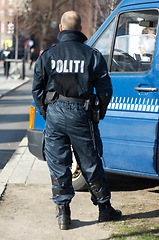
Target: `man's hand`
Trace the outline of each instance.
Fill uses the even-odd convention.
[[[105,116],[107,108],[108,105],[111,99],[111,96],[107,95],[108,96],[102,97],[99,96],[100,110],[100,119],[102,119],[103,120]]]
[[[44,106],[40,106],[42,107],[39,107],[40,116],[41,114],[44,119],[45,121],[46,119],[46,107]]]

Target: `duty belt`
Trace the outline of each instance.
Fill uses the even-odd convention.
[[[66,97],[62,95],[59,94],[58,100],[69,101],[81,102],[85,103],[85,99],[78,98],[72,97]]]

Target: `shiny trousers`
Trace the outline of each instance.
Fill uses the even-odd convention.
[[[83,102],[73,102],[58,100],[53,104],[49,104],[47,108],[46,120],[46,124],[44,132],[44,153],[50,172],[52,183],[53,201],[57,204],[62,205],[66,203],[70,203],[75,193],[72,184],[72,174],[70,168],[72,164],[72,154],[70,146],[72,145],[76,158],[77,162],[88,185],[88,187],[92,195],[92,200],[95,205],[106,202],[110,199],[110,192],[100,156],[102,153],[102,145],[97,124],[93,124],[91,120],[91,112],[85,110]]]

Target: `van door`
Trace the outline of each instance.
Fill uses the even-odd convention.
[[[104,163],[107,170],[119,172],[124,172],[134,174],[152,176],[157,176],[159,169],[157,157],[158,143],[158,129],[159,95],[158,91],[159,85],[159,61],[155,52],[155,46],[158,46],[157,40],[158,20],[158,10],[144,10],[140,11],[132,11],[121,13],[118,18],[118,23],[113,25],[111,37],[113,34],[113,27],[115,32],[115,36],[111,41],[111,45],[108,52],[104,46],[104,42],[106,42],[110,39],[105,37],[110,30],[110,26],[115,20],[104,30],[102,34],[93,45],[101,51],[107,60],[113,87],[113,96],[109,105],[106,118],[100,122],[100,130],[104,148]],[[112,46],[112,52],[110,50]]]

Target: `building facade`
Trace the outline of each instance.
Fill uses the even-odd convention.
[[[15,29],[16,20],[16,16],[21,12],[24,6],[25,0],[0,0],[0,49],[11,47],[13,44],[13,36]]]

